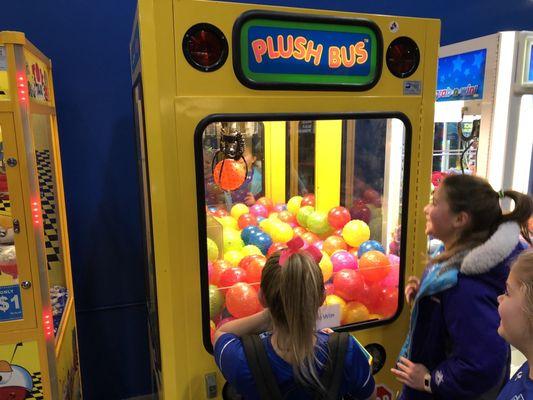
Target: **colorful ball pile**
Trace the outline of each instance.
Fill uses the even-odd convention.
[[[390,318],[396,311],[398,301],[399,259],[394,253],[387,255],[383,246],[376,238],[381,238],[381,200],[376,191],[365,191],[362,198],[355,201],[350,209],[341,206],[335,207],[326,212],[315,209],[316,200],[313,194],[292,197],[286,204],[274,204],[270,199],[263,197],[250,207],[240,203],[233,205],[229,211],[218,208],[208,208],[207,212],[215,217],[222,227],[222,239],[220,244],[210,238],[206,239],[209,264],[209,292],[212,327],[234,318],[242,318],[263,309],[257,296],[262,272],[268,256],[285,248],[286,242],[299,235],[307,245],[314,245],[322,251],[323,256],[319,264],[322,271],[326,292],[325,305],[339,304],[342,324],[351,324],[371,319]]]

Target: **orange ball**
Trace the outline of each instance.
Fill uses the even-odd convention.
[[[346,243],[342,237],[335,235],[331,235],[333,236],[330,236],[324,240],[322,249],[329,255],[331,256],[335,251],[342,250],[347,250],[348,248],[347,244]]]
[[[363,254],[359,260],[359,270],[364,277],[366,282],[371,283],[379,281],[383,279],[387,276],[390,271],[390,261],[388,256],[379,251],[373,250],[367,252]]]
[[[213,172],[213,177],[216,184],[224,190],[234,190],[239,188],[245,182],[246,176],[246,166],[244,162],[230,159],[226,159],[217,163]]]
[[[311,232],[307,232],[300,236],[307,244],[311,245],[319,241],[320,239],[317,235]]]

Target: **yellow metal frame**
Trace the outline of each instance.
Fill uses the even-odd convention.
[[[194,133],[200,121],[210,115],[233,114],[369,113],[403,113],[412,125],[408,220],[406,243],[407,248],[405,277],[420,271],[426,247],[423,207],[429,197],[432,144],[434,96],[440,23],[436,20],[346,13],[339,12],[193,0],[139,0],[136,22],[140,33],[140,64],[133,75],[134,83],[142,73],[148,159],[158,304],[159,327],[162,359],[162,383],[159,394],[163,399],[206,399],[204,374],[216,372],[220,390],[223,382],[212,357],[203,347],[199,254],[198,224],[195,171]],[[234,74],[230,55],[227,62],[216,72],[204,73],[191,67],[183,56],[182,39],[187,29],[198,23],[210,23],[219,28],[231,44],[232,26],[240,15],[251,9],[289,12],[302,14],[365,18],[374,21],[382,30],[384,49],[395,37],[408,36],[415,40],[420,47],[421,59],[418,69],[409,79],[422,82],[421,94],[408,96],[403,94],[403,80],[392,76],[384,63],[381,77],[377,85],[368,91],[352,93],[343,92],[265,91],[252,90],[241,85]],[[371,342],[386,343],[388,355],[384,368],[376,377],[377,381],[391,388],[399,387],[388,371],[393,364],[408,326],[408,310],[405,306],[402,313],[394,323],[356,332],[357,337],[364,345]],[[265,159],[278,165],[266,167],[266,194],[284,200],[285,184],[285,161],[267,140],[265,144]],[[336,191],[327,196],[327,190],[332,187],[327,181],[331,170],[317,168],[318,206],[325,209],[338,204],[340,170],[334,169]],[[321,125],[336,124],[340,121],[319,121],[317,131],[317,141],[322,141]],[[279,135],[286,130],[265,122],[265,129]],[[388,29],[393,21],[401,28],[396,33]],[[336,140],[330,145],[338,148],[340,143]]]
[[[77,349],[75,311],[66,215],[56,115],[51,61],[25,37],[22,32],[0,32],[0,46],[5,47],[7,55],[9,90],[10,96],[8,100],[0,101],[0,124],[2,131],[6,158],[12,157],[18,161],[16,167],[8,167],[7,173],[11,204],[11,218],[19,220],[21,233],[15,235],[19,282],[24,280],[31,282],[31,289],[20,289],[23,300],[23,321],[0,322],[0,346],[22,342],[36,342],[38,350],[37,356],[40,367],[42,388],[45,399],[63,398],[64,392],[74,386],[80,392],[79,368],[72,363],[77,362]],[[40,224],[35,225],[36,212],[40,213],[35,199],[40,198],[35,157],[35,149],[31,132],[32,124],[30,115],[44,115],[50,127],[50,151],[54,174],[57,229],[59,234],[66,284],[69,296],[56,338],[46,335],[44,318],[47,314],[51,319],[51,310],[42,218]],[[26,102],[21,100],[17,88],[17,72],[23,73],[26,56],[38,62],[46,71],[48,78],[49,101],[41,101],[28,98]]]

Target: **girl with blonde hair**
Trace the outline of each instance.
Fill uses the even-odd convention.
[[[358,399],[375,399],[374,384],[368,357],[354,338],[346,334],[340,336],[335,333],[316,332],[316,323],[319,307],[323,304],[325,296],[322,272],[318,265],[321,255],[320,251],[312,246],[302,250],[303,240],[297,237],[288,243],[289,248],[273,255],[268,259],[262,273],[259,297],[265,309],[257,314],[229,322],[221,326],[215,333],[215,361],[226,379],[246,400],[319,399],[337,400],[347,396],[354,396]]]

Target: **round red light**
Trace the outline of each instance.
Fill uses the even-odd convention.
[[[419,48],[413,40],[407,37],[399,37],[392,42],[389,46],[386,53],[386,59],[387,67],[394,76],[401,78],[405,78],[410,76],[417,70],[420,60],[420,55]]]
[[[226,38],[220,30],[213,25],[204,23],[195,25],[188,30],[184,37],[182,46],[185,57],[189,63],[195,68],[205,72],[213,71],[221,67],[227,59],[228,53],[228,46]]]

